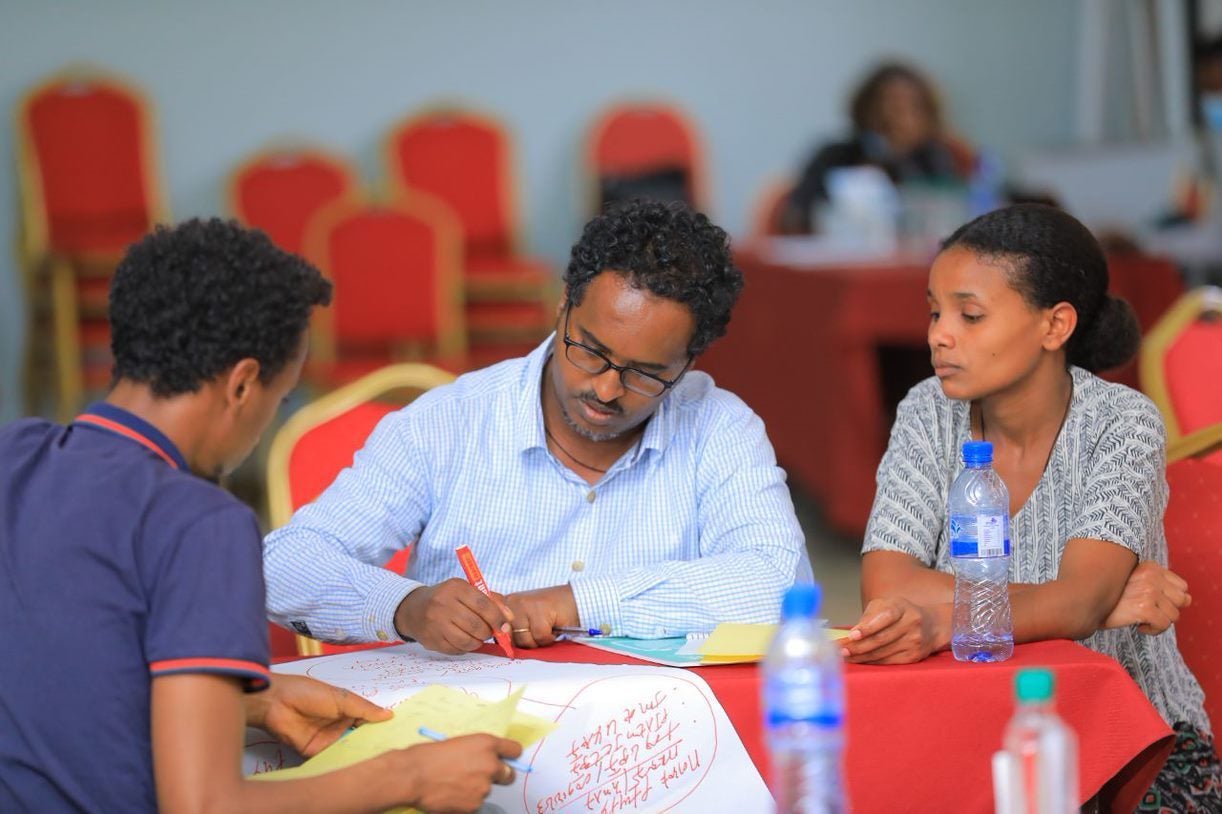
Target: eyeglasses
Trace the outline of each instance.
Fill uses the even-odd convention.
[[[572,306],[570,302],[566,307],[563,339],[565,346],[565,356],[570,363],[587,373],[598,376],[609,369],[618,371],[621,382],[625,389],[651,398],[660,396],[679,382],[694,359],[690,356],[682,369],[674,379],[667,380],[631,367],[627,367],[614,364],[602,352],[569,338],[569,322]]]

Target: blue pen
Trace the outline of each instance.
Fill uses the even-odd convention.
[[[553,627],[553,632],[581,636],[588,636],[593,637],[609,635],[609,629],[605,627],[595,628],[588,628],[564,626]]]
[[[419,734],[433,741],[444,741],[448,739],[446,735],[442,733],[427,727],[421,726],[418,730]],[[531,766],[514,759],[502,758],[502,762],[510,766],[516,771],[520,773],[530,773],[532,770]]]

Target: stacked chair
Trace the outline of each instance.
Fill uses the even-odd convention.
[[[447,206],[427,195],[418,194],[378,205],[355,199],[340,199],[324,207],[307,224],[303,254],[329,276],[335,287],[331,307],[316,310],[307,378],[325,390],[353,381],[388,364],[404,361],[427,362],[457,373],[467,369],[462,283],[462,229]]]
[[[27,413],[42,413],[51,397],[60,420],[69,419],[89,395],[105,390],[111,376],[107,306],[110,277],[125,248],[168,217],[160,182],[151,107],[141,92],[124,80],[91,69],[74,68],[55,75],[28,92],[16,110],[16,145],[20,211],[19,242],[29,317],[26,366]]]
[[[302,408],[276,433],[269,455],[267,475],[269,515],[273,529],[285,525],[297,508],[313,500],[324,491],[341,471],[352,463],[354,455],[381,419],[422,392],[453,380],[451,373],[423,364],[403,363],[382,368],[335,391]],[[357,649],[375,645],[340,646],[323,644],[311,638],[294,634],[272,624],[273,654],[279,656],[308,655]],[[403,574],[410,554],[408,547],[389,559],[385,567]],[[295,636],[296,647],[288,646]]]
[[[586,172],[592,183],[592,210],[597,214],[616,201],[640,197],[663,200],[680,200],[700,211],[706,211],[708,195],[704,154],[696,129],[685,114],[676,106],[659,102],[620,103],[607,109],[599,116],[591,129],[586,148]]]
[[[359,194],[359,185],[355,172],[344,159],[319,148],[307,146],[285,145],[264,150],[245,161],[231,176],[228,191],[229,210],[243,223],[261,229],[282,249],[298,254],[302,254],[306,229],[309,220],[327,205],[341,199],[356,198]]]
[[[557,290],[555,274],[546,263],[523,255],[518,234],[520,227],[511,140],[502,123],[486,115],[458,107],[428,109],[401,122],[390,131],[385,144],[386,169],[393,189],[407,202],[428,195],[444,203],[454,214],[462,231],[462,280],[471,367],[476,367],[528,352],[553,328]]]

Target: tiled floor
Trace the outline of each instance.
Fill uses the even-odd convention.
[[[816,579],[824,590],[824,616],[833,625],[851,625],[860,617],[860,540],[841,535],[827,528],[823,522],[818,506],[794,486],[791,490],[797,516],[805,535]]]

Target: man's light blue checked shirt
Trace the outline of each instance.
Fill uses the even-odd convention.
[[[347,470],[313,503],[301,508],[287,525],[266,537],[264,554],[269,614],[278,623],[304,622],[313,636],[340,643],[397,639],[393,619],[398,604],[413,588],[463,576],[454,549],[469,544],[492,590],[503,594],[569,583],[584,626],[608,625],[614,634],[651,638],[710,629],[720,621],[775,622],[783,594],[796,577],[809,579],[809,564],[787,486],[761,421],[738,397],[715,387],[710,376],[693,370],[667,394],[638,442],[592,487],[554,458],[546,447],[540,400],[540,379],[554,339],[550,338],[529,355],[462,376],[453,383],[432,390],[382,420]],[[378,566],[416,539],[405,578]]]

